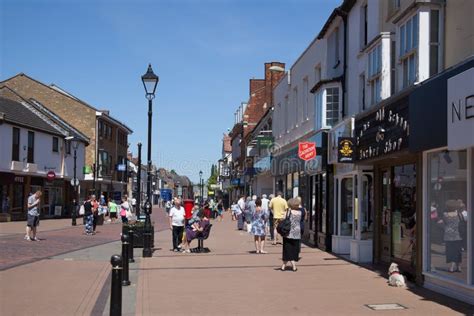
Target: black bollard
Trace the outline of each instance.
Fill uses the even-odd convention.
[[[123,286],[127,286],[131,284],[129,280],[129,262],[128,258],[129,248],[129,237],[127,233],[123,233],[121,238],[122,242],[122,269],[123,267],[122,274],[122,284]]]
[[[129,226],[129,232],[128,230],[129,240],[129,258],[128,258],[131,263],[135,262],[134,257],[134,233],[133,228]]]
[[[122,290],[121,286],[122,276],[122,257],[119,255],[113,255],[111,258],[112,271],[111,280],[111,285],[110,308],[110,316],[120,316],[122,307]]]

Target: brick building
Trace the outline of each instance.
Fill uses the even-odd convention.
[[[128,141],[128,135],[132,133],[131,129],[110,115],[109,111],[98,109],[53,84],[47,85],[21,73],[0,83],[0,87],[8,87],[22,97],[26,99],[34,99],[59,116],[89,138],[90,144],[86,149],[85,156],[84,179],[81,183],[80,198],[83,199],[90,191],[103,192],[108,196],[114,196],[117,200],[127,190],[126,172],[120,168],[126,166]]]
[[[275,67],[284,68],[286,64],[278,62],[269,62],[265,64],[265,74],[264,79],[249,79],[249,97],[248,102],[241,105],[235,114],[236,116],[235,123],[230,133],[232,148],[232,153],[233,163],[231,184],[239,188],[235,191],[237,195],[244,192],[249,193],[245,185],[254,174],[253,163],[253,157],[248,155],[248,146],[252,139],[251,133],[261,119],[273,106],[273,90],[284,74],[284,72],[276,72],[271,70],[271,67]]]

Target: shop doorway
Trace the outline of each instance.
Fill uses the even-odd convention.
[[[410,267],[414,267],[416,259],[416,163],[408,164],[398,165],[381,169],[381,198],[380,202],[381,206],[380,252],[380,257],[381,261],[388,263],[395,261]]]

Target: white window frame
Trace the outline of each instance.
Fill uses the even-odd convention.
[[[420,35],[419,32],[420,28],[419,23],[420,16],[418,11],[405,19],[398,25],[398,45],[397,49],[399,56],[399,62],[402,75],[402,90],[417,82],[419,76],[418,61],[419,39]],[[414,31],[413,26],[416,20],[418,30]],[[411,79],[410,74],[413,70],[413,76]],[[410,26],[410,32],[407,31]],[[416,40],[414,39],[416,34]]]
[[[367,54],[368,61],[367,64],[367,85],[370,86],[370,105],[372,106],[376,104],[381,101],[381,97],[382,63],[382,44],[380,40]]]
[[[316,130],[323,129],[330,129],[342,120],[341,111],[342,101],[341,88],[340,84],[329,84],[321,86],[315,94],[315,107],[316,111],[315,116],[316,116],[315,120],[315,124]],[[327,125],[327,89],[331,89],[336,87],[338,90],[338,111],[337,109],[338,116],[338,120],[333,126]],[[319,108],[318,101],[318,97],[321,97],[321,103]]]

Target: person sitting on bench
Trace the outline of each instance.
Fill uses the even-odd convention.
[[[190,243],[192,240],[197,238],[201,236],[203,231],[207,228],[210,223],[209,219],[205,216],[203,216],[201,220],[195,222],[191,225],[186,228],[186,236],[184,244],[185,250],[183,250],[183,252],[190,253]]]

